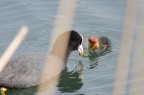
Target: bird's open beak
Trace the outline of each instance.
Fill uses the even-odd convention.
[[[99,44],[100,43],[89,43],[89,51],[97,49],[100,47]]]
[[[78,48],[79,55],[83,55],[83,46],[81,44]]]
[[[95,48],[99,48],[99,43],[95,43]]]

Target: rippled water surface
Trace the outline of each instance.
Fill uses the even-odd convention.
[[[84,36],[85,40],[83,44],[86,51],[87,45],[87,38],[91,35],[98,37],[103,36],[107,36],[111,41],[111,47],[110,52],[100,56],[94,60],[92,60],[89,58],[80,57],[77,52],[73,52],[70,56],[68,62],[67,67],[62,73],[58,83],[56,91],[56,95],[111,95],[112,91],[112,88],[114,80],[115,67],[117,63],[117,57],[119,49],[119,45],[120,37],[122,29],[123,18],[125,7],[125,0],[81,0],[73,3],[77,3],[77,6],[74,19],[73,29],[79,32]],[[49,44],[51,32],[53,28],[59,2],[58,0],[26,0],[22,1],[18,0],[3,0],[0,4],[0,54],[2,54],[11,41],[15,36],[19,30],[21,26],[26,25],[29,27],[29,33],[16,52],[13,57],[19,56],[24,54],[36,52],[45,52],[49,48]],[[8,90],[7,95],[36,95],[36,87],[31,87],[33,88],[24,89]]]

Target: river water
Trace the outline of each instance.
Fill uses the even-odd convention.
[[[125,8],[126,0],[81,0],[73,3],[77,3],[77,6],[73,23],[72,29],[73,29],[79,32],[84,36],[85,40],[83,44],[86,51],[87,45],[87,39],[90,35],[94,35],[95,37],[106,36],[111,40],[111,47],[110,51],[106,54],[99,56],[96,60],[92,60],[88,58],[84,58],[79,56],[77,52],[73,52],[70,56],[67,64],[67,68],[63,72],[58,82],[56,93],[56,95],[111,95],[112,93],[114,78],[115,70],[117,62],[118,52],[119,54],[120,37],[122,29],[123,19]],[[29,53],[38,52],[46,52],[49,47],[49,42],[51,39],[50,35],[53,28],[59,2],[58,0],[26,0],[22,1],[18,0],[5,0],[0,3],[0,43],[0,54],[2,54],[6,48],[10,43],[17,33],[21,27],[21,26],[26,25],[29,27],[29,32],[24,40],[13,56],[14,57]],[[24,89],[8,90],[7,95],[36,95],[36,87],[31,87],[33,88]]]

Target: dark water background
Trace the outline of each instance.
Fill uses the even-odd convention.
[[[73,52],[70,56],[68,61],[67,68],[63,72],[59,81],[59,83],[56,91],[56,95],[111,95],[113,86],[115,69],[117,62],[117,58],[119,50],[120,38],[121,33],[122,29],[123,18],[125,9],[125,0],[81,0],[73,3],[77,3],[76,13],[74,18],[73,29],[79,32],[83,35],[85,39],[84,44],[85,50],[87,47],[87,38],[91,35],[98,37],[103,36],[107,36],[111,41],[111,52],[101,56],[95,60],[91,60],[88,58],[83,58],[79,56],[77,52]],[[0,54],[2,54],[11,41],[15,36],[19,30],[21,26],[26,25],[29,27],[29,33],[16,52],[13,57],[19,56],[25,54],[35,52],[45,52],[50,47],[48,46],[50,39],[50,35],[53,28],[59,1],[57,0],[26,0],[22,1],[18,0],[1,0],[0,7]],[[36,87],[26,89],[10,90],[7,93],[7,95],[35,95]]]

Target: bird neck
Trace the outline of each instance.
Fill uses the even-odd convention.
[[[66,34],[62,35],[59,36],[56,40],[53,46],[51,54],[52,54],[57,57],[65,63],[67,62],[69,56],[71,51],[69,47],[69,35],[70,35],[68,31]]]
[[[67,63],[68,58],[71,52],[71,51],[68,47],[67,49],[61,48],[53,48],[52,52],[50,53],[53,54],[55,56],[56,56],[65,63]]]

